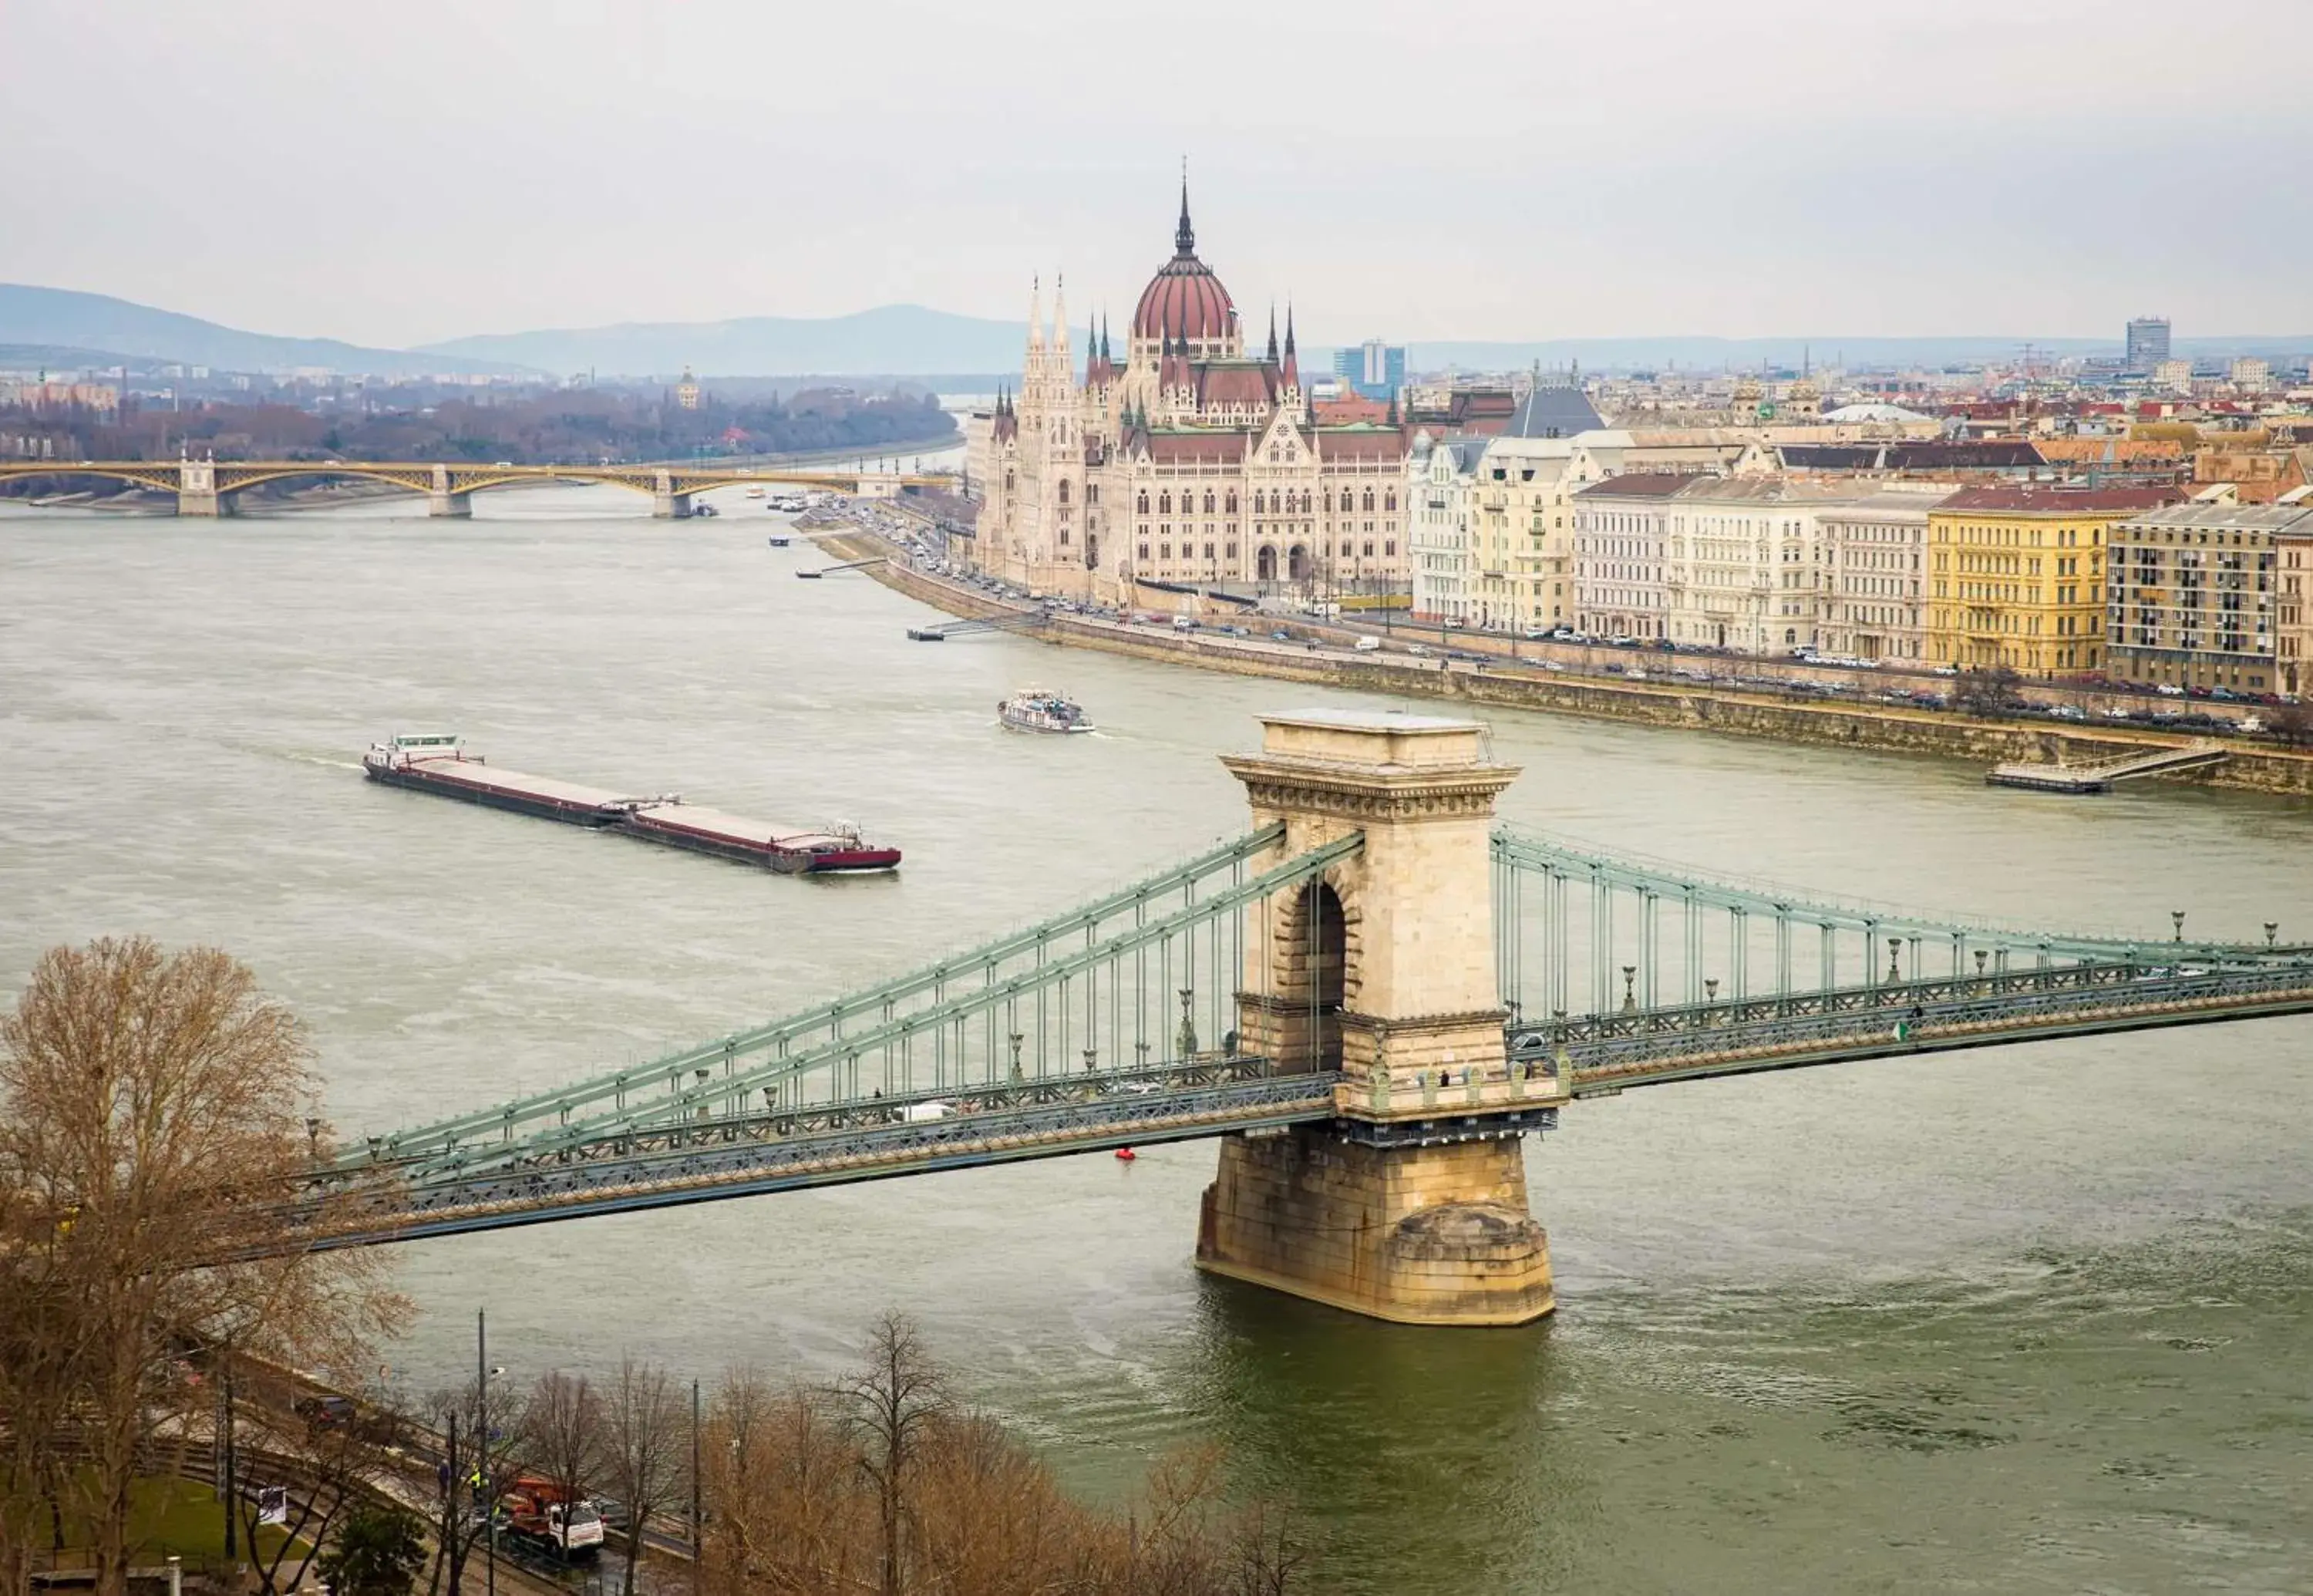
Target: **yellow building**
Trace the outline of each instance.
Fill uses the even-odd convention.
[[[1963,489],[1938,505],[1928,516],[1929,598],[1926,639],[1929,663],[1966,668],[2009,667],[2026,676],[2047,677],[2102,672],[2107,665],[2105,636],[2106,545],[2114,524],[2178,500],[2170,489],[2071,489],[2001,486]]]
[[[678,406],[684,410],[696,410],[700,408],[701,395],[700,387],[690,370],[686,366],[675,391]]]

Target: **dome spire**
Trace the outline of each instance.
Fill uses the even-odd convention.
[[[1182,163],[1181,206],[1175,237],[1176,255],[1182,257],[1193,257],[1195,239],[1190,216],[1187,184],[1186,158],[1184,154]]]

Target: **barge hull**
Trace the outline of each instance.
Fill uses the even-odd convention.
[[[541,785],[530,786],[518,772],[491,772],[492,780],[478,780],[462,772],[456,780],[420,766],[389,768],[373,764],[365,766],[367,778],[386,785],[451,798],[485,807],[594,828],[618,825],[627,816],[620,799],[606,794],[600,801],[557,794]]]

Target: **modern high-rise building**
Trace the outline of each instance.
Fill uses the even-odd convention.
[[[1338,349],[1334,356],[1334,374],[1363,398],[1383,401],[1396,394],[1404,384],[1408,354],[1405,346],[1388,346],[1378,340],[1368,340],[1358,348]]]
[[[2126,323],[2125,369],[2132,373],[2149,373],[2156,364],[2170,358],[2171,331],[2169,321],[2162,316],[2132,319]]]

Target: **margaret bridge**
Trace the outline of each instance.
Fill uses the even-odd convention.
[[[496,489],[561,483],[607,484],[650,495],[655,518],[687,518],[697,494],[718,488],[778,485],[820,489],[849,494],[895,492],[912,488],[951,486],[954,477],[939,474],[910,475],[805,467],[738,467],[672,463],[586,466],[359,462],[347,460],[224,461],[189,458],[171,461],[0,461],[0,482],[25,478],[91,478],[114,481],[174,496],[179,516],[213,517],[232,514],[235,494],[264,483],[295,479],[348,479],[372,481],[426,496],[430,516],[469,517],[474,494]]]
[[[1527,1208],[1522,1144],[1582,1100],[1661,1082],[2115,1032],[2313,1010],[2313,947],[2282,941],[2277,923],[2242,944],[2186,940],[2182,919],[2139,938],[1918,914],[1605,855],[1495,822],[1494,799],[1517,772],[1492,762],[1478,724],[1394,713],[1327,711],[1266,717],[1263,749],[1224,761],[1249,790],[1251,831],[1097,900],[900,976],[648,1063],[359,1142],[318,1169],[294,1215],[306,1242],[325,1247],[390,1242],[1189,1138],[1223,1139],[1200,1221],[1199,1265],[1376,1317],[1434,1325],[1519,1323],[1552,1306],[1546,1239]]]

